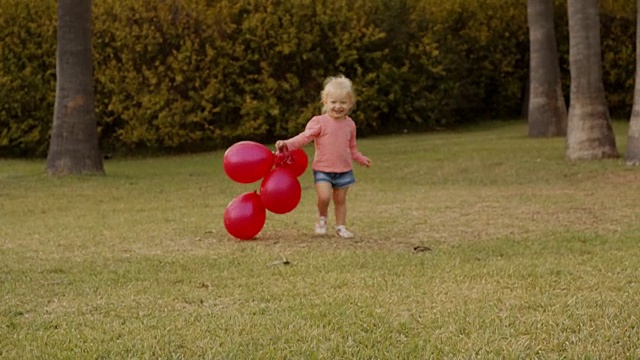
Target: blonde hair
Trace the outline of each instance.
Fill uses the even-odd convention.
[[[329,110],[324,104],[330,95],[335,94],[341,95],[345,95],[350,97],[352,102],[352,110],[355,106],[356,102],[356,97],[351,80],[343,75],[339,75],[334,77],[328,77],[324,82],[324,87],[321,93],[321,99],[323,103],[323,107],[322,112],[325,113]]]

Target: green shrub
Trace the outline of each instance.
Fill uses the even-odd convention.
[[[396,1],[376,0],[169,0],[165,1],[103,0],[93,2],[93,47],[97,114],[101,147],[109,152],[163,151],[184,151],[219,148],[240,140],[271,141],[298,133],[321,107],[319,96],[324,78],[341,72],[354,80],[359,102],[352,115],[362,135],[393,132],[405,129],[422,130],[450,126],[489,117],[513,118],[520,116],[528,75],[528,40],[525,5],[519,0],[400,0]],[[0,0],[0,155],[44,155],[47,149],[55,96],[55,3],[32,0]],[[631,108],[634,67],[634,17],[628,6],[604,0],[602,13],[605,86],[613,112],[627,115]],[[558,39],[564,83],[568,84],[568,37],[566,21],[566,1],[557,0]]]
[[[48,142],[48,134],[53,117],[53,107],[55,95],[55,3],[14,0],[0,0],[0,153],[13,156],[40,155],[46,153]]]
[[[628,118],[630,114],[633,101],[634,88],[635,51],[635,33],[636,21],[635,16],[631,16],[627,15],[623,16],[609,13],[603,13],[601,17],[601,22],[608,25],[602,28],[603,76],[608,102],[612,116]]]

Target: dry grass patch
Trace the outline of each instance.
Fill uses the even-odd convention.
[[[349,224],[358,237],[355,241],[313,237],[314,197],[309,174],[302,175],[303,197],[298,209],[287,215],[268,214],[266,227],[255,242],[230,239],[221,222],[225,205],[235,196],[258,186],[233,184],[222,172],[222,152],[151,159],[117,159],[106,162],[107,177],[54,179],[43,176],[41,162],[0,160],[0,355],[3,359],[44,358],[222,358],[233,359],[260,358],[640,358],[640,312],[634,304],[640,295],[637,207],[640,184],[637,169],[627,168],[620,160],[570,164],[563,159],[563,139],[526,139],[524,124],[492,124],[486,127],[456,132],[361,139],[359,148],[376,162],[372,169],[356,169],[357,184],[349,194]],[[625,124],[615,124],[617,134],[626,134]]]

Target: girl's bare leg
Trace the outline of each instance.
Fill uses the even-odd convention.
[[[317,207],[319,216],[327,218],[328,214],[328,210],[332,195],[332,190],[333,192],[332,185],[328,182],[319,182],[315,184],[317,199]]]
[[[348,187],[345,188],[333,189],[333,198],[334,206],[336,221],[336,226],[346,225],[347,208],[346,203],[346,199]]]

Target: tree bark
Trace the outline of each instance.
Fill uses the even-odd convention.
[[[565,136],[567,128],[567,110],[562,90],[555,31],[554,26],[554,15],[553,0],[528,0],[528,17],[530,48],[530,67],[529,96],[527,116],[528,122],[528,136],[533,137],[542,137]]]
[[[53,123],[46,166],[46,172],[51,175],[84,174],[104,175],[104,169],[99,149],[97,123],[94,106],[93,71],[91,45],[92,27],[91,0],[58,0],[56,72],[57,76]]]
[[[638,0],[636,12],[637,19],[636,26],[636,68],[635,75],[634,98],[628,133],[627,144],[625,155],[626,164],[638,166],[640,165],[640,0]]]
[[[602,73],[599,7],[599,0],[568,0],[568,10],[570,45],[570,59],[571,79],[570,104],[568,117],[567,146],[566,156],[570,160],[588,160],[610,158],[614,158],[619,156],[609,114],[608,105],[606,101]]]

